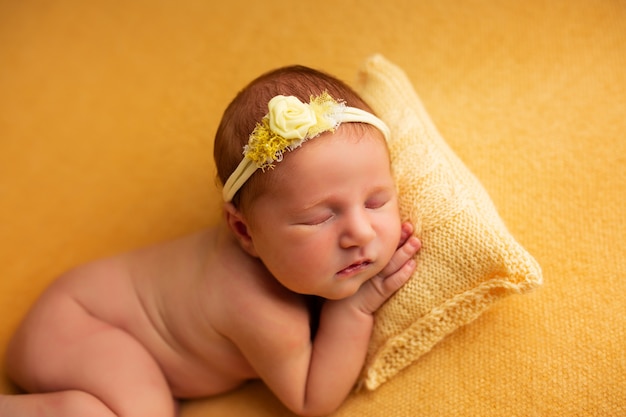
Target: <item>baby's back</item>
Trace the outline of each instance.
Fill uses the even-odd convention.
[[[218,295],[221,270],[217,245],[218,234],[217,230],[208,230],[177,240],[97,261],[76,268],[62,276],[51,285],[36,304],[17,335],[13,351],[17,353],[29,339],[19,336],[35,331],[52,340],[62,337],[56,333],[59,327],[37,326],[38,318],[49,317],[69,302],[81,307],[71,310],[73,316],[86,315],[123,331],[139,342],[145,349],[146,353],[158,363],[175,397],[185,398],[211,395],[229,390],[255,375],[236,347],[215,330],[214,321],[220,319],[220,305],[225,301]],[[108,354],[124,356],[124,352],[108,352]],[[72,321],[72,317],[67,316],[66,321]]]

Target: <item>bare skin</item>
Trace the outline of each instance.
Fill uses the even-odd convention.
[[[261,378],[287,407],[301,415],[325,415],[335,410],[348,395],[362,367],[373,324],[373,313],[411,276],[416,264],[410,259],[421,247],[409,223],[399,224],[395,196],[382,185],[370,190],[373,181],[365,176],[385,177],[391,175],[369,165],[356,182],[345,185],[332,199],[333,217],[314,224],[285,224],[284,239],[314,231],[314,236],[332,236],[340,230],[334,251],[341,256],[332,275],[317,282],[281,279],[283,271],[269,273],[275,253],[262,228],[230,206],[226,206],[226,222],[218,227],[170,242],[95,262],[72,270],[55,281],[44,293],[26,317],[8,347],[7,370],[13,380],[32,395],[0,396],[0,416],[74,416],[175,417],[177,399],[205,397],[231,390],[248,380]],[[293,287],[328,299],[321,310],[319,329],[311,341],[309,296],[298,293]],[[302,147],[301,157],[310,161],[315,152],[323,152],[324,141],[318,146]],[[381,142],[362,140],[364,157]],[[371,194],[376,198],[376,207],[362,207],[360,200],[369,200]],[[296,179],[301,166],[295,154],[284,162],[293,161]],[[356,144],[346,139],[351,159],[358,159],[353,148]],[[338,158],[346,158],[336,143],[332,146]],[[265,222],[280,233],[281,226],[270,219]],[[321,171],[344,178],[345,172],[330,173],[324,166]],[[387,200],[379,208],[380,194]],[[396,228],[389,232],[384,225]],[[320,188],[326,195],[328,187]]]

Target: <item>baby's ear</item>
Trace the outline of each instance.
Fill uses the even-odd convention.
[[[229,228],[236,238],[242,248],[250,255],[257,258],[258,256],[254,247],[253,239],[249,233],[248,223],[243,214],[230,202],[224,204],[225,219]]]

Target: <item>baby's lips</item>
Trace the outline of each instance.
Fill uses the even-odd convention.
[[[372,263],[370,260],[364,259],[365,260],[360,260],[349,265],[338,272],[338,275],[343,275],[350,274],[364,268],[368,266]]]

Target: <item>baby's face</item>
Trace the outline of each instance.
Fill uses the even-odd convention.
[[[384,139],[373,129],[358,129],[344,124],[334,133],[327,133],[306,143],[295,151],[286,154],[283,161],[278,163],[275,170],[259,174],[277,175],[270,189],[257,198],[249,214],[249,232],[256,252],[270,272],[287,288],[297,293],[318,295],[328,299],[341,299],[354,294],[363,283],[382,270],[398,246],[401,228],[395,186],[390,169],[390,163]]]

